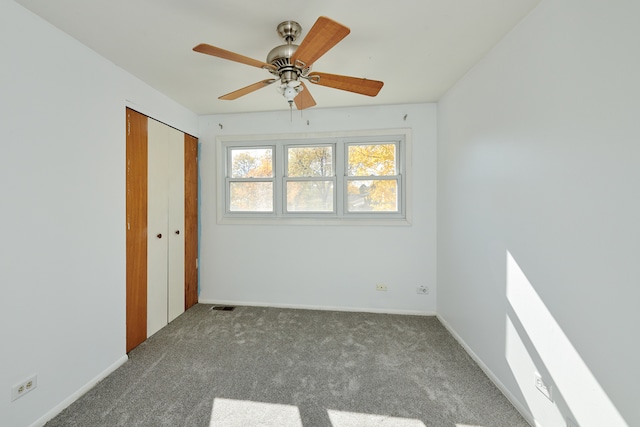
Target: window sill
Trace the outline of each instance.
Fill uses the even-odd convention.
[[[353,218],[349,219],[341,218],[320,218],[316,217],[310,218],[294,218],[272,217],[268,218],[262,217],[257,217],[253,218],[247,217],[235,218],[223,217],[218,219],[217,224],[222,225],[256,225],[279,226],[412,226],[411,222],[408,218],[386,219],[364,218]]]

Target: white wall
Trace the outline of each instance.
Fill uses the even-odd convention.
[[[293,113],[293,122],[283,99],[283,110],[279,112],[206,116],[201,117],[200,128],[201,144],[201,220],[202,230],[200,268],[201,288],[200,301],[236,304],[289,306],[296,307],[426,314],[435,314],[435,267],[436,109],[434,104],[334,109],[312,109]],[[411,127],[413,136],[413,204],[414,220],[412,226],[240,225],[221,225],[216,223],[216,135],[257,135],[381,129],[394,129]],[[418,296],[415,289],[421,283],[432,288],[429,296]],[[377,283],[388,284],[388,292],[374,291]],[[278,102],[278,95],[274,92],[274,101]]]
[[[289,112],[208,116],[200,119],[9,0],[0,0],[0,53],[4,61],[0,71],[0,216],[5,224],[0,245],[0,327],[3,355],[0,364],[0,424],[22,426],[43,420],[84,387],[123,361],[125,353],[124,106],[128,105],[202,139],[202,196],[201,301],[433,314],[437,294],[439,315],[522,410],[542,426],[560,426],[565,415],[575,418],[582,427],[640,425],[637,403],[639,310],[640,203],[638,197],[640,155],[637,100],[640,96],[637,18],[640,6],[630,1],[545,1],[491,52],[486,59],[447,94],[438,107],[438,250],[439,286],[436,293],[436,107],[430,104],[306,111],[289,122]],[[339,226],[256,226],[218,225],[215,220],[215,136],[290,133],[412,127],[413,131],[413,225],[408,227]],[[37,372],[38,388],[18,401],[10,402],[10,386]],[[553,386],[555,404],[548,402],[533,386],[534,369]],[[309,273],[318,257],[330,264],[331,277]],[[414,293],[416,284],[429,284],[432,294],[421,298]],[[386,294],[372,289],[380,281],[390,286]],[[352,264],[367,264],[365,272],[353,273]],[[301,238],[314,245],[297,250]],[[357,241],[356,257],[348,248]]]
[[[438,113],[438,314],[520,407],[542,427],[563,426],[567,415],[584,427],[640,425],[638,384],[640,377],[639,351],[640,299],[640,106],[639,1],[556,0],[544,1],[481,62],[440,101]],[[534,388],[534,370],[553,386],[553,404]]]
[[[0,216],[3,226],[0,241],[0,326],[2,355],[0,361],[0,425],[20,427],[42,422],[70,397],[125,359],[125,106],[129,105],[197,136],[197,117],[35,16],[10,0],[0,0],[0,138]],[[10,402],[10,387],[33,373],[38,375],[38,388],[14,402]]]

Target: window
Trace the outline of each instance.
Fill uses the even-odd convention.
[[[305,212],[312,212],[333,213],[335,209],[335,198],[336,176],[334,172],[333,155],[334,145],[286,145],[285,149],[286,153],[286,172],[284,177],[286,198],[285,209],[286,213]]]
[[[398,190],[400,182],[400,175],[398,174],[397,155],[398,150],[397,143],[386,143],[368,143],[364,144],[356,143],[347,145],[347,191],[348,197],[347,212],[354,212],[371,211],[378,212],[398,212],[399,207],[398,200]]]
[[[239,147],[237,148],[229,148],[229,198],[229,212],[273,212],[274,179],[273,164],[273,147]]]
[[[287,135],[268,137],[246,137],[226,136],[217,138],[219,166],[218,217],[220,223],[267,223],[274,222],[297,223],[408,223],[408,201],[409,171],[406,160],[410,154],[410,132],[402,130],[333,134],[329,137],[321,134]]]

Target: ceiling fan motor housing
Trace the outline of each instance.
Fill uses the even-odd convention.
[[[274,48],[268,54],[266,62],[275,66],[279,68],[283,66],[291,65],[290,60],[291,56],[294,54],[298,47],[298,45],[292,44],[284,44],[286,45],[281,45]]]
[[[293,80],[298,80],[300,76],[306,77],[309,74],[311,67],[300,67],[291,63],[290,59],[298,47],[298,45],[290,44],[277,46],[270,51],[267,57],[267,63],[274,65],[277,68],[268,70],[273,74],[280,77],[283,84]]]
[[[284,85],[292,81],[299,81],[300,76],[306,77],[310,71],[310,67],[298,66],[302,64],[292,64],[290,59],[298,48],[298,45],[293,44],[302,31],[301,25],[294,21],[284,21],[278,25],[277,32],[284,40],[287,44],[281,45],[274,48],[270,51],[267,57],[266,63],[274,65],[277,68],[268,70],[273,74],[278,76]]]

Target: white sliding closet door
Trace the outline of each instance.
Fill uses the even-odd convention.
[[[184,160],[185,154],[184,142],[185,138],[183,133],[175,129],[169,128],[169,141],[168,145],[169,165],[168,169],[169,179],[168,196],[169,200],[168,213],[168,238],[169,242],[168,253],[168,323],[173,320],[185,311],[185,186],[185,164]]]
[[[184,133],[149,118],[148,125],[148,205],[147,291],[147,337],[151,336],[184,311],[184,157]]]

